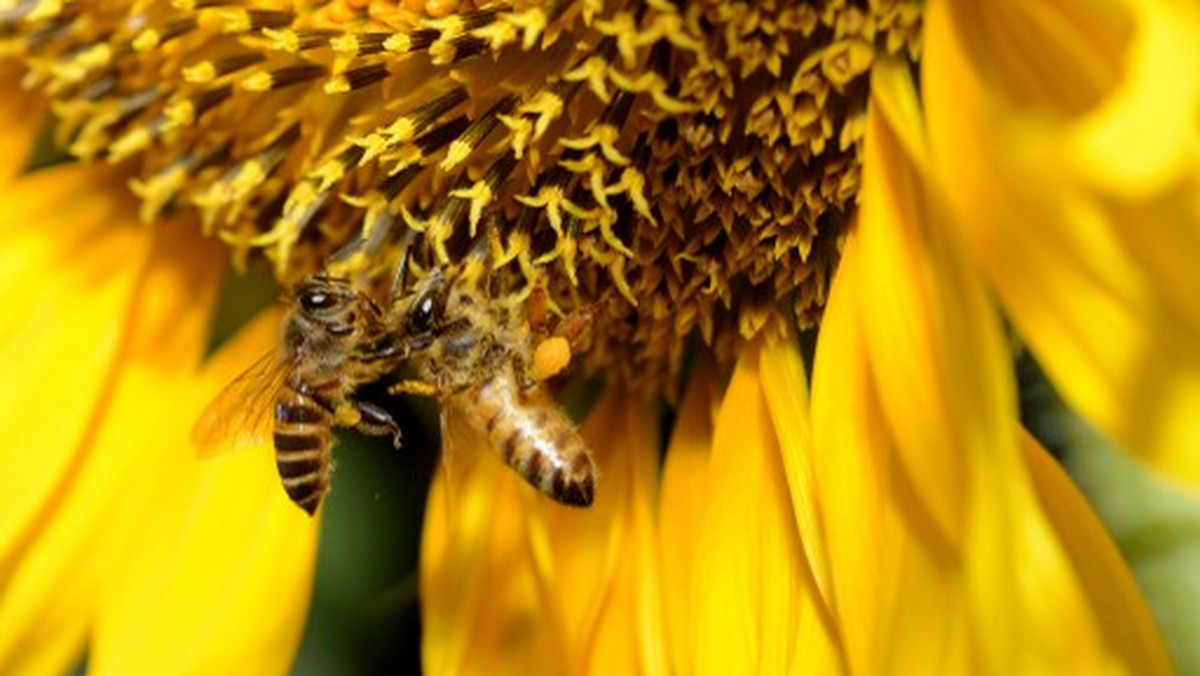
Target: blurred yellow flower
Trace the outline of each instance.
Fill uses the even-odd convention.
[[[1198,10],[1179,2],[869,2],[468,2],[61,3],[29,0],[4,10],[0,48],[19,54],[60,120],[56,132],[76,156],[129,164],[143,219],[162,222],[139,230],[109,172],[71,165],[16,177],[32,133],[6,134],[2,273],[13,293],[2,308],[8,387],[21,401],[0,415],[14,484],[0,504],[12,518],[1,532],[0,671],[60,673],[86,645],[95,672],[285,671],[293,653],[307,598],[315,528],[280,494],[267,449],[201,464],[187,452],[186,431],[206,397],[271,343],[269,318],[250,328],[198,372],[222,256],[196,229],[229,243],[239,264],[251,253],[267,256],[284,282],[322,267],[380,288],[401,259],[419,276],[483,241],[492,255],[498,298],[517,303],[538,287],[556,311],[593,308],[595,341],[580,366],[611,381],[581,430],[603,471],[595,507],[571,511],[536,496],[452,413],[443,429],[448,461],[429,498],[422,547],[423,660],[427,673],[1171,673],[1158,630],[1113,545],[1064,473],[1021,428],[1000,313],[1010,318],[1074,406],[1158,468],[1195,480],[1200,329],[1191,261],[1200,248],[1193,188]],[[664,460],[656,395],[683,390]],[[796,332],[820,324],[810,383]],[[199,212],[202,229],[174,211]]]
[[[3,109],[0,190],[0,273],[6,292],[0,311],[0,389],[7,394],[0,422],[5,476],[0,501],[0,672],[7,674],[67,674],[86,654],[90,674],[287,673],[293,659],[310,593],[316,527],[278,497],[277,481],[267,449],[202,463],[191,449],[188,433],[200,408],[238,369],[272,343],[273,327],[262,321],[200,369],[222,266],[220,247],[203,240],[191,224],[171,220],[151,229],[136,223],[136,204],[110,173],[96,167],[62,166],[20,175],[45,110],[29,98]]]
[[[1013,322],[1068,402],[1105,432],[1151,464],[1195,485],[1200,478],[1200,337],[1200,269],[1193,263],[1200,244],[1200,202],[1195,198],[1199,177],[1196,151],[1200,105],[1200,10],[1192,2],[1098,3],[954,3],[933,15],[927,26],[923,82],[934,174],[943,185],[955,227],[977,267],[986,275]]]

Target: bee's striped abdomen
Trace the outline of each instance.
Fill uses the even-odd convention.
[[[477,426],[487,433],[490,444],[510,467],[517,471],[527,482],[558,502],[569,506],[586,507],[593,504],[596,480],[596,465],[571,420],[550,401],[531,403],[523,401],[511,373],[503,373],[463,394],[469,399],[464,406]]]
[[[286,385],[276,401],[275,414],[274,442],[278,472],[288,497],[310,515],[314,514],[328,489],[332,470],[331,450],[333,443],[332,427],[334,420],[332,414],[312,397],[301,393]]]

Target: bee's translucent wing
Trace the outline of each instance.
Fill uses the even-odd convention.
[[[273,349],[227,385],[207,406],[198,419],[192,431],[192,438],[202,456],[210,456],[269,441],[273,426],[275,401],[291,370],[292,363]]]

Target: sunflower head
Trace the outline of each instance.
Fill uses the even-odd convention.
[[[105,0],[95,5],[53,0],[8,0],[0,18],[0,46],[29,63],[26,85],[43,89],[53,99],[59,140],[75,155],[129,166],[146,221],[174,208],[196,210],[205,231],[228,243],[239,262],[261,253],[285,283],[322,268],[382,289],[402,259],[416,279],[482,245],[489,250],[495,293],[506,302],[520,303],[536,290],[556,314],[595,307],[596,339],[583,364],[645,389],[671,390],[689,337],[697,333],[724,363],[774,315],[806,327],[818,320],[858,186],[870,64],[881,53],[917,54],[920,5],[906,2],[606,2],[602,0],[529,2],[339,0],[327,3],[260,0],[237,4],[189,0]]]

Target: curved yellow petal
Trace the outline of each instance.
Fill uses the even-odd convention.
[[[652,402],[611,387],[590,412],[580,432],[599,466],[600,476],[595,505],[585,510],[565,508],[542,498],[535,503],[534,518],[529,521],[530,536],[535,548],[551,554],[550,577],[553,600],[559,605],[571,651],[568,671],[601,675],[615,673],[668,674],[659,573],[658,542],[655,512],[658,501],[659,453],[657,409]]]
[[[653,408],[612,388],[598,403],[581,431],[601,470],[595,505],[585,510],[562,507],[539,495],[500,462],[485,440],[451,412],[442,426],[449,460],[429,496],[422,546],[423,659],[427,674],[490,674],[501,663],[516,673],[667,673],[653,513],[657,479],[657,432]]]
[[[461,416],[452,411],[444,415],[442,431],[444,462],[428,495],[421,547],[422,672],[432,675],[480,674],[490,672],[498,664],[507,665],[513,673],[541,673],[553,671],[566,662],[566,648],[560,620],[545,608],[536,569],[526,535],[527,501],[519,478],[505,468],[488,446],[487,440],[470,428]]]
[[[289,674],[306,619],[314,570],[318,523],[293,505],[281,489],[270,442],[217,458],[200,458],[189,440],[190,430],[203,407],[230,379],[276,344],[279,316],[265,315],[226,346],[201,373],[196,370],[207,339],[207,310],[215,296],[219,266],[213,258],[197,260],[197,243],[190,237],[159,247],[144,287],[161,300],[141,303],[134,331],[145,343],[132,349],[137,358],[126,363],[92,453],[98,457],[112,455],[122,495],[102,516],[111,526],[125,525],[102,554],[111,562],[98,603],[89,661],[92,674],[168,673],[191,674],[234,673]]]
[[[1022,434],[1024,454],[1037,500],[1064,555],[1078,572],[1083,593],[1078,601],[1086,606],[1085,613],[1096,618],[1105,641],[1117,647],[1113,651],[1130,657],[1129,664],[1147,665],[1143,673],[1172,673],[1157,627],[1119,551],[1096,515],[1057,461],[1046,452],[1031,435]],[[1078,635],[1081,626],[1058,624],[1051,627],[1052,631],[1074,633],[1063,641],[1071,643],[1089,638]],[[1070,668],[1095,673],[1080,662]]]
[[[813,449],[807,376],[794,334],[790,332],[770,332],[766,337],[761,358],[762,385],[778,442],[799,534],[806,560],[820,595],[822,609],[826,608],[832,600],[827,562],[823,552],[824,538],[821,507],[812,462]]]
[[[692,627],[693,609],[691,594],[695,569],[695,558],[708,495],[708,476],[718,384],[715,375],[707,364],[698,364],[689,379],[686,393],[679,408],[664,463],[658,511],[660,561],[661,559],[664,620],[671,665],[676,673],[689,674],[696,670],[692,660],[695,650]]]
[[[298,642],[311,582],[315,527],[280,491],[268,449],[206,464],[197,459],[188,434],[201,407],[234,372],[273,345],[275,330],[268,325],[226,361],[221,373],[199,373],[221,266],[219,245],[203,241],[188,224],[164,223],[157,230],[139,226],[124,186],[77,167],[58,167],[17,181],[3,203],[11,210],[0,237],[5,244],[2,273],[9,292],[0,313],[4,331],[0,351],[10,364],[1,377],[6,391],[19,393],[0,416],[8,444],[2,450],[9,478],[1,506],[8,514],[0,534],[0,671],[7,673],[61,673],[79,658],[90,632],[89,662],[92,673],[286,673]]]
[[[824,550],[830,577],[835,621],[842,639],[849,673],[887,673],[889,665],[901,665],[903,673],[953,673],[965,670],[964,604],[953,588],[961,586],[961,572],[950,567],[946,546],[911,485],[895,468],[895,453],[867,359],[866,340],[857,311],[862,290],[858,240],[852,237],[847,243],[822,323],[813,375],[812,408],[814,448],[812,461],[826,536]]]
[[[955,217],[953,221],[978,266],[984,270],[1013,321],[1068,402],[1102,429],[1161,469],[1195,481],[1200,479],[1200,328],[1200,270],[1194,263],[1200,255],[1200,165],[1196,151],[1200,137],[1200,6],[1172,1],[1089,3],[1075,1],[990,3],[954,2],[932,2],[927,15],[923,83],[934,171]]]
[[[696,545],[692,590],[694,667],[697,673],[838,673],[842,667],[840,648],[805,553],[809,543],[802,543],[786,465],[805,463],[810,449],[796,447],[806,425],[804,410],[793,410],[776,418],[764,389],[764,367],[776,363],[764,362],[764,355],[788,349],[778,345],[764,350],[762,336],[744,350],[725,393],[715,425],[699,539]],[[784,460],[783,454],[800,451],[805,457]]]
[[[1142,620],[1117,618],[1112,609],[1141,603],[1136,594],[1128,595],[1128,574],[1110,560],[1095,564],[1086,555],[1094,539],[1062,537],[1038,496],[1015,426],[1016,405],[1001,332],[980,282],[963,261],[937,201],[926,190],[920,132],[909,129],[913,87],[905,70],[881,64],[874,73],[858,226],[847,241],[819,338],[813,386],[814,468],[823,512],[835,611],[851,670],[856,673],[1060,673],[1083,666],[1087,673],[1169,673],[1158,634]]]
[[[59,559],[55,571],[33,564],[31,549],[45,550],[44,530],[51,524],[73,484],[88,470],[88,449],[106,410],[128,333],[127,322],[152,241],[147,231],[119,225],[132,205],[117,182],[101,179],[95,170],[67,166],[1,185],[0,207],[0,285],[6,292],[0,307],[0,391],[11,393],[0,413],[0,460],[5,468],[5,489],[0,495],[0,590],[0,672],[59,673],[79,656],[88,619],[85,599],[95,584],[96,562]],[[60,656],[42,668],[35,668],[42,650]]]

